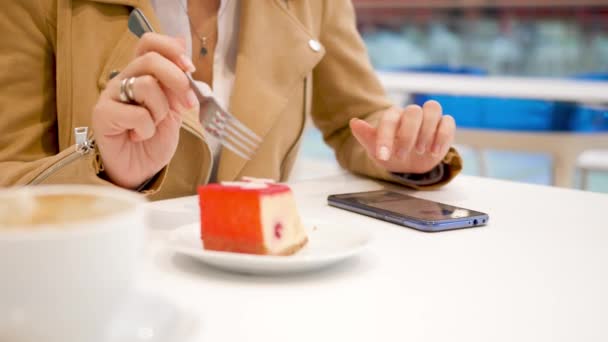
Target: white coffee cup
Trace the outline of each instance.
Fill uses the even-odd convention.
[[[121,309],[121,304],[126,301],[139,261],[145,233],[143,206],[144,199],[138,194],[115,188],[90,186],[70,185],[66,186],[43,186],[4,190],[0,191],[0,341],[23,342],[97,342],[104,341],[113,316]]]

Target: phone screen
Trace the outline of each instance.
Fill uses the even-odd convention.
[[[399,215],[426,221],[437,221],[470,217],[484,215],[482,213],[466,209],[413,197],[396,192],[384,191],[379,191],[341,195],[337,195],[336,198],[344,201],[355,202],[366,206],[383,210],[395,213]]]

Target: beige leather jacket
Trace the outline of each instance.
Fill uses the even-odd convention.
[[[247,161],[224,149],[218,172],[218,180],[233,180],[245,175],[286,180],[296,157],[306,119],[310,116],[336,154],[338,160],[343,167],[357,173],[412,186],[382,169],[369,159],[351,134],[348,124],[351,118],[358,117],[374,122],[377,118],[369,114],[390,106],[368,60],[364,46],[356,30],[353,9],[350,0],[242,0],[236,78],[229,110],[264,139],[254,159]],[[79,144],[73,128],[90,126],[92,109],[112,72],[121,70],[132,59],[137,38],[128,31],[127,18],[132,8],[141,8],[159,32],[157,20],[147,0],[3,0],[0,12],[0,173],[0,186],[58,183],[110,184],[99,176],[98,154],[86,144],[95,134],[90,131],[81,133]],[[194,194],[197,186],[208,181],[212,159],[196,118],[186,114],[181,132],[178,150],[171,162],[147,191],[153,200]],[[444,176],[432,187],[446,183],[461,170],[461,159],[453,149],[444,160]],[[324,48],[316,52],[308,46],[311,39],[319,40]]]

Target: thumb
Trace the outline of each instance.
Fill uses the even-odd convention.
[[[356,139],[372,157],[374,154],[376,142],[377,130],[367,122],[361,119],[353,118],[350,122],[351,131]]]

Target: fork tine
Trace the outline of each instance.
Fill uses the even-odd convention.
[[[221,144],[242,158],[246,160],[250,160],[252,158],[246,154],[239,150],[239,148],[235,146],[225,139],[224,140],[224,135],[219,133],[215,128],[207,127],[205,127],[205,131],[209,134],[218,139]]]
[[[221,143],[224,146],[242,158],[246,160],[250,160],[252,158],[242,152],[236,147],[226,140],[222,140]]]
[[[226,130],[228,133],[233,135],[237,137],[242,141],[250,146],[253,150],[257,149],[257,148],[259,144],[254,141],[253,141],[247,136],[246,136],[236,129],[230,122],[225,123]]]
[[[209,121],[212,123],[218,128],[223,131],[225,131],[225,136],[230,137],[238,144],[247,150],[248,154],[252,155],[260,144],[255,141],[249,136],[238,130],[238,128],[234,124],[236,120],[226,120],[227,116],[220,113],[218,109],[215,113],[216,115]]]
[[[209,122],[209,126],[217,132],[216,134],[219,134],[222,145],[225,142],[231,143],[228,140],[232,141],[232,146],[236,145],[240,148],[240,152],[250,156],[254,155],[255,149],[247,145],[242,141],[238,135],[230,134],[230,132],[225,130],[223,126],[218,125],[218,123],[214,122]],[[249,157],[246,159],[250,159]]]
[[[242,123],[235,117],[218,106],[218,111],[224,119],[228,122],[232,123],[235,127],[236,128],[247,134],[250,138],[259,143],[261,143],[262,139],[254,132],[249,128]]]
[[[232,115],[229,115],[229,119],[228,121],[245,133],[252,139],[257,142],[261,144],[262,140],[256,133],[246,126]]]
[[[247,155],[238,149],[238,147],[236,147],[226,140],[222,140],[222,146],[226,147],[228,149],[233,152],[233,153],[246,160],[251,160],[251,156]]]
[[[233,137],[231,136],[227,136],[227,137],[224,141],[233,145],[236,145],[237,148],[240,148],[240,152],[241,152],[246,155],[250,158],[253,156],[254,152],[253,150],[247,149],[245,148],[243,144]]]
[[[223,139],[222,138],[222,137],[216,129],[212,127],[204,126],[203,125],[204,131],[204,133],[210,134],[210,135],[219,140]]]
[[[246,149],[249,154],[252,154],[258,147],[261,140],[255,133],[245,126],[237,119],[218,105],[214,98],[209,98],[211,105],[207,107],[205,111],[201,111],[202,117],[206,118],[205,121],[209,124],[213,123],[218,131],[228,131],[223,135],[228,136],[235,136],[234,140]]]

